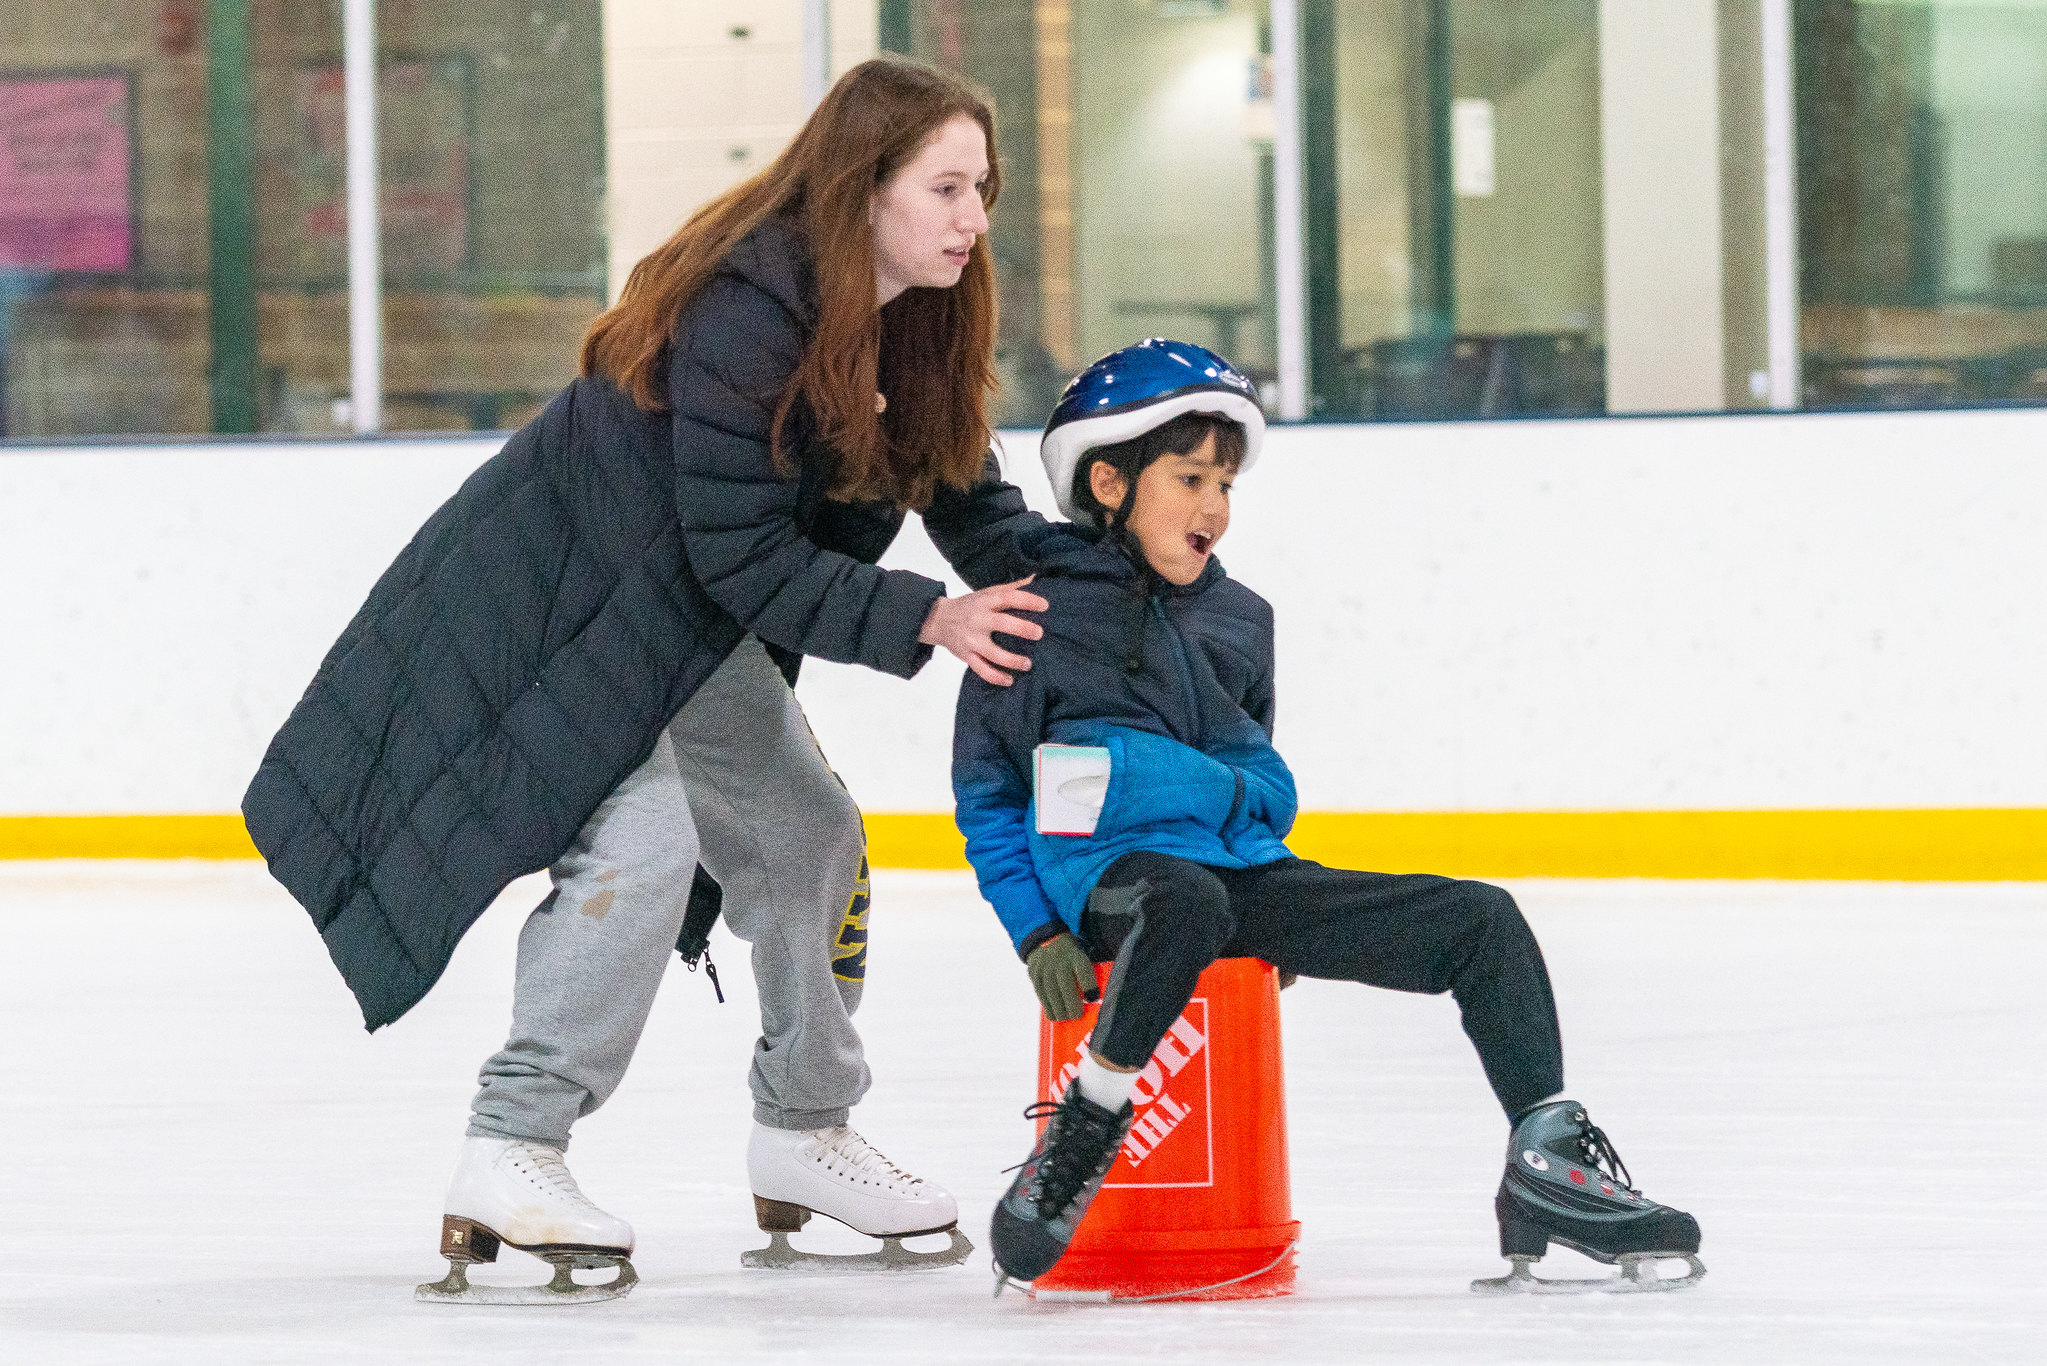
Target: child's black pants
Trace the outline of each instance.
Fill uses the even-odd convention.
[[[1255,957],[1298,976],[1347,981],[1424,994],[1453,993],[1493,1090],[1510,1118],[1563,1090],[1561,1043],[1550,981],[1537,942],[1510,894],[1485,883],[1428,875],[1395,875],[1332,869],[1296,858],[1241,870],[1213,867],[1142,850],[1117,859],[1093,891],[1082,921],[1083,938],[1096,960],[1114,962],[1092,1047],[1106,1062],[1128,1069],[1142,1065],[1191,998],[1200,972],[1219,957]]]

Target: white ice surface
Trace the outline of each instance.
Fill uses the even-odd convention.
[[[756,1244],[743,1166],[753,996],[743,954],[721,931],[714,947],[731,1003],[716,1007],[701,976],[672,972],[625,1087],[580,1127],[570,1159],[587,1191],[637,1226],[643,1284],[624,1302],[548,1309],[462,1309],[414,1304],[412,1286],[438,1277],[437,1220],[476,1067],[505,1027],[514,937],[538,884],[524,881],[481,921],[428,1001],[393,1028],[368,1037],[305,918],[256,866],[20,864],[0,867],[0,1221],[12,1265],[0,1285],[0,1362],[52,1362],[1025,1361],[1741,1362],[2039,1361],[2047,1316],[2038,1258],[2047,1135],[2047,888],[1611,883],[1516,883],[1555,973],[1572,1083],[1651,1194],[1699,1215],[1710,1277],[1694,1291],[1668,1296],[1490,1301],[1466,1293],[1469,1278],[1498,1272],[1490,1205],[1505,1134],[1448,1001],[1304,982],[1284,998],[1295,1208],[1304,1225],[1297,1295],[1226,1305],[1074,1306],[991,1299],[985,1249],[963,1269],[862,1280],[741,1271],[739,1251]],[[1005,1167],[1024,1156],[1035,1031],[1027,981],[963,874],[878,875],[864,1029],[878,1081],[855,1120],[893,1158],[952,1187],[978,1243]],[[540,1264],[507,1252],[498,1278],[539,1279]],[[1559,1251],[1546,1271],[1594,1269]]]

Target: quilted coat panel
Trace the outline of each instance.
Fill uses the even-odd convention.
[[[604,379],[577,379],[434,513],[378,581],[272,742],[243,800],[244,819],[273,873],[307,909],[372,1030],[400,1017],[438,980],[462,934],[511,880],[551,865],[607,794],[650,753],[662,728],[749,630],[786,665],[807,654],[912,675],[931,654],[915,637],[943,586],[916,574],[875,568],[905,514],[891,505],[825,503],[819,495],[832,462],[799,403],[785,433],[799,472],[785,477],[766,449],[772,410],[809,337],[815,292],[799,237],[772,221],[742,243],[680,320],[671,346],[670,411],[646,413]],[[972,491],[948,493],[923,515],[935,541],[975,587],[1028,573],[1016,537],[1042,524],[993,472]]]

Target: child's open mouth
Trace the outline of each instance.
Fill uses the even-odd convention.
[[[1198,532],[1189,534],[1186,538],[1188,545],[1196,554],[1205,556],[1209,551],[1212,541],[1210,536]]]

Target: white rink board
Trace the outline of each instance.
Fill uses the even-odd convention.
[[[1279,428],[1241,488],[1223,562],[1276,605],[1279,624],[1279,738],[1311,811],[2047,806],[2047,535],[2047,410],[1863,416],[1747,417]],[[496,442],[468,440],[0,452],[0,813],[232,812],[270,736],[388,559]],[[812,663],[800,692],[833,762],[869,810],[949,811],[949,726],[960,666],[942,657],[910,684],[863,670]],[[1039,507],[1050,507],[1031,435],[1006,436],[1011,472]],[[943,572],[914,520],[886,563]]]
[[[611,1104],[581,1125],[570,1159],[588,1192],[637,1226],[643,1284],[624,1302],[577,1308],[473,1310],[413,1304],[412,1285],[439,1276],[437,1218],[478,1063],[502,1038],[516,933],[538,887],[521,882],[472,934],[434,994],[399,1025],[368,1038],[302,913],[254,865],[10,864],[0,878],[0,1081],[10,1136],[0,1210],[15,1256],[0,1286],[0,1358],[13,1366],[78,1363],[867,1361],[1169,1361],[1831,1363],[2035,1361],[2047,1314],[2038,1279],[2047,1024],[2036,977],[2047,950],[2047,891],[2031,886],[1517,883],[1558,983],[1573,1093],[1609,1131],[1645,1190],[1700,1216],[1709,1278],[1689,1293],[1627,1299],[1479,1301],[1464,1285],[1498,1270],[1490,1206],[1504,1131],[1448,1001],[1304,982],[1284,997],[1296,1214],[1304,1223],[1298,1295],[1223,1305],[1076,1306],[990,1300],[986,1249],[960,1269],[884,1279],[804,1278],[738,1268],[740,1249],[757,1245],[742,1163],[754,1004],[742,953],[721,929],[713,945],[731,1002],[716,1007],[701,977],[669,975],[633,1072]],[[1035,1032],[1028,982],[964,874],[878,874],[864,1030],[878,1081],[855,1120],[892,1158],[953,1188],[977,1243],[1007,1167],[1025,1154]],[[518,1279],[538,1279],[539,1264],[505,1253]]]

